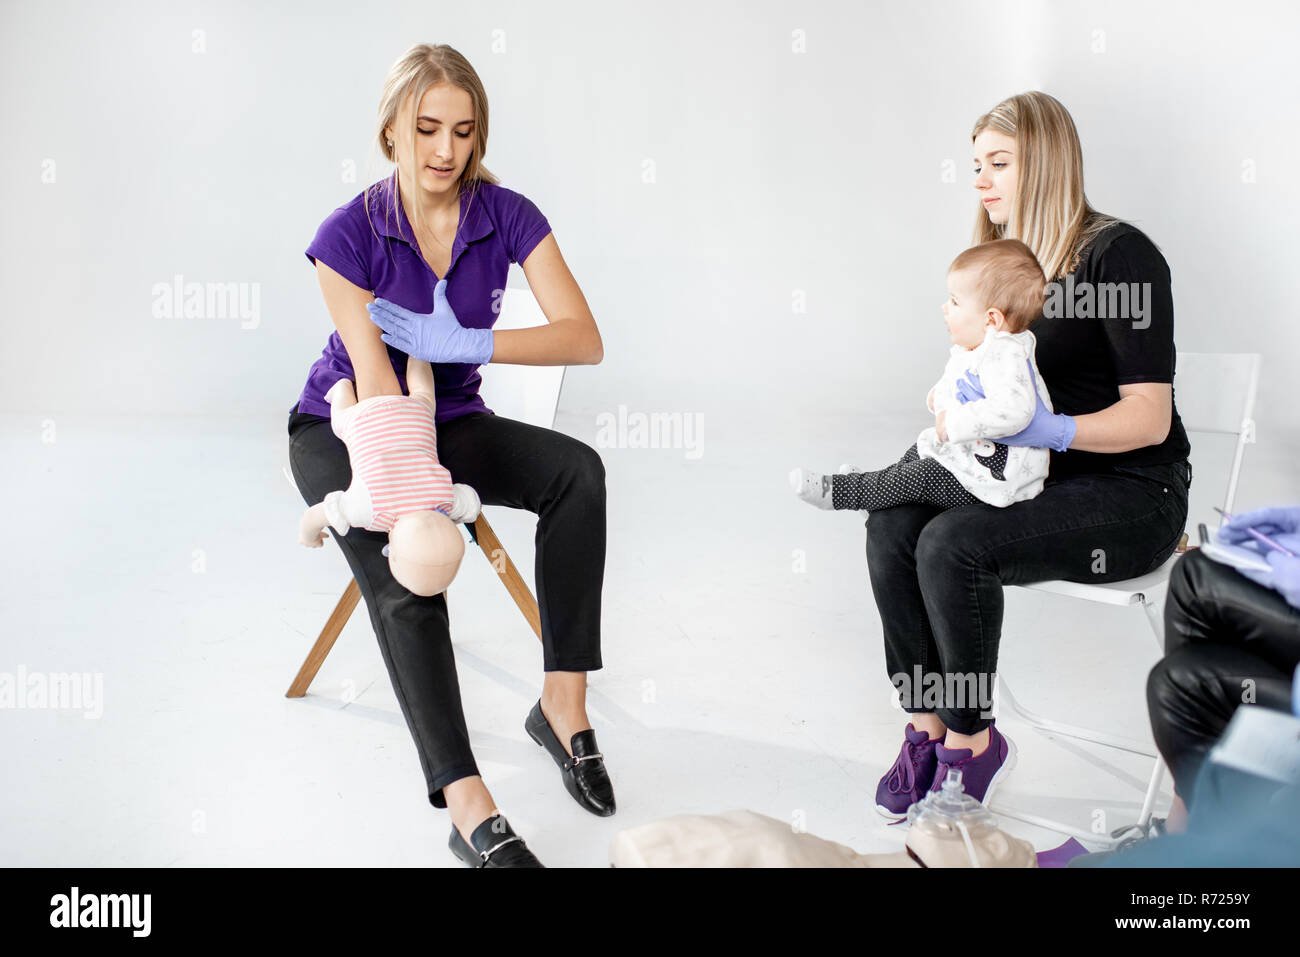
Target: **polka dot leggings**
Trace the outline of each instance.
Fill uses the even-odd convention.
[[[833,475],[832,480],[832,504],[834,509],[878,510],[906,503],[924,503],[949,509],[981,501],[970,492],[937,460],[920,457],[914,443],[897,463],[878,471]],[[1007,446],[995,443],[996,453],[987,464],[1000,470],[1006,464]]]

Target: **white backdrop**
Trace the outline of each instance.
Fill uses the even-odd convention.
[[[560,408],[589,422],[623,404],[630,410],[705,414],[713,434],[817,414],[914,413],[948,346],[939,315],[945,265],[966,245],[974,214],[968,129],[979,114],[1010,93],[1037,88],[1053,93],[1072,111],[1084,142],[1088,196],[1099,209],[1137,222],[1163,250],[1172,268],[1180,350],[1266,352],[1259,417],[1261,440],[1300,442],[1283,360],[1300,352],[1291,287],[1300,135],[1293,120],[1300,79],[1290,42],[1300,31],[1300,11],[1280,3],[1194,3],[730,3],[344,3],[326,0],[293,6],[27,3],[3,6],[3,232],[0,275],[9,302],[0,357],[0,411],[50,416],[68,412],[256,417],[278,430],[332,327],[303,250],[323,217],[389,169],[369,147],[383,75],[411,42],[449,42],[468,57],[484,79],[493,112],[487,166],[542,208],[596,315],[606,345],[603,365],[570,369]],[[243,318],[156,316],[154,286],[182,281],[237,284],[258,306]],[[895,426],[901,441],[919,429],[914,415]]]
[[[1293,408],[1295,233],[1299,14],[1286,3],[850,2],[473,3],[108,4],[0,3],[3,342],[0,363],[0,477],[10,538],[24,546],[0,580],[0,673],[100,675],[104,707],[95,721],[36,705],[0,720],[0,752],[24,770],[21,786],[0,789],[0,845],[15,865],[451,865],[445,815],[430,813],[417,756],[364,606],[357,609],[304,700],[282,695],[351,574],[339,548],[303,549],[296,541],[304,499],[285,477],[287,414],[332,327],[304,250],[322,219],[388,170],[369,146],[385,70],[413,42],[450,42],[477,66],[492,102],[488,167],[545,212],[603,331],[605,362],[567,370],[557,427],[600,448],[609,490],[599,672],[593,672],[588,703],[619,792],[619,815],[597,821],[576,808],[521,724],[540,692],[541,648],[485,561],[467,556],[449,602],[467,725],[492,796],[548,866],[602,865],[614,831],[672,814],[747,807],[867,851],[900,850],[902,837],[871,810],[872,794],[900,744],[858,514],[820,512],[795,499],[785,481],[790,467],[885,466],[930,422],[921,402],[949,352],[940,315],[945,267],[968,241],[975,211],[968,132],[977,116],[1011,93],[1040,88],[1061,98],[1081,128],[1091,201],[1145,229],[1171,263],[1180,350],[1264,352],[1258,445],[1248,451],[1239,505],[1295,500],[1300,431]],[[1145,678],[1160,651],[1138,613],[1010,589],[998,668],[1030,691],[1025,704],[1127,736],[1147,732]],[[1133,818],[1150,766],[1135,755],[1101,759],[1011,724],[1021,756],[1009,803],[1089,827]],[[154,289],[178,278],[256,293],[245,316],[170,316]],[[492,506],[492,521],[527,579],[535,560],[533,513]],[[677,445],[634,449],[630,428],[641,413],[675,416]],[[1193,522],[1223,489],[1197,469]],[[1011,828],[1045,850],[1063,838]]]

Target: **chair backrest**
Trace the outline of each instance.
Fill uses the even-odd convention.
[[[479,391],[486,405],[498,415],[547,428],[553,427],[566,366],[536,366],[499,363],[489,363],[479,367],[482,383]],[[546,325],[547,319],[530,290],[506,288],[502,297],[500,315],[492,328],[498,330],[518,329]]]
[[[1212,435],[1230,436],[1234,438],[1231,464],[1228,470],[1227,484],[1221,507],[1230,513],[1233,508],[1245,445],[1255,441],[1255,424],[1253,416],[1261,358],[1259,354],[1177,352],[1174,386],[1176,407],[1186,431]]]

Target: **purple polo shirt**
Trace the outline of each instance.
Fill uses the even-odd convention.
[[[439,279],[421,257],[402,204],[397,201],[395,215],[388,210],[396,174],[369,187],[369,217],[362,193],[324,219],[305,254],[313,264],[319,260],[362,289],[421,314],[433,312],[435,287]],[[472,199],[469,190],[460,193],[460,218],[448,272],[447,298],[458,320],[464,327],[491,328],[495,322],[510,263],[522,263],[551,229],[545,217],[528,198],[503,186],[480,183]],[[487,409],[478,391],[481,380],[476,364],[434,363],[436,423]],[[298,411],[328,417],[331,409],[323,395],[341,378],[355,379],[354,368],[336,329],[312,368],[298,401]],[[407,354],[385,345],[400,386],[405,394]]]

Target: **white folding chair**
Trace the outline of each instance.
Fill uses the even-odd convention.
[[[1177,409],[1187,433],[1234,437],[1222,509],[1232,513],[1245,446],[1255,441],[1254,407],[1260,366],[1260,354],[1200,353],[1178,352],[1174,385]],[[1046,718],[1022,706],[1012,693],[1004,676],[998,675],[999,699],[1037,730],[1156,758],[1138,821],[1103,836],[1058,821],[1000,806],[992,808],[997,814],[1112,847],[1136,831],[1146,833],[1165,769],[1164,762],[1153,748],[1143,742]],[[1159,569],[1138,578],[1105,584],[1050,581],[1014,587],[1111,605],[1140,606],[1162,652],[1164,648],[1163,608],[1171,569],[1181,556],[1176,551]],[[1216,529],[1223,520],[1220,516],[1195,515],[1189,510],[1189,529],[1195,528],[1198,517]],[[1207,472],[1193,468],[1193,480]]]
[[[566,366],[538,366],[490,363],[479,367],[482,382],[480,392],[488,406],[498,415],[546,428],[553,428]],[[509,330],[547,325],[546,317],[529,289],[508,289],[504,290],[500,315],[493,328],[497,330]]]
[[[491,363],[480,367],[480,394],[495,414],[547,428],[553,428],[566,366],[537,366]],[[542,637],[539,609],[535,598],[484,516],[466,525],[471,539],[489,560],[540,641]],[[302,698],[361,598],[359,588],[354,577],[349,582],[285,696]],[[546,325],[546,317],[529,289],[506,289],[501,300],[500,314],[493,328],[498,331]],[[297,491],[286,466],[285,474]]]

